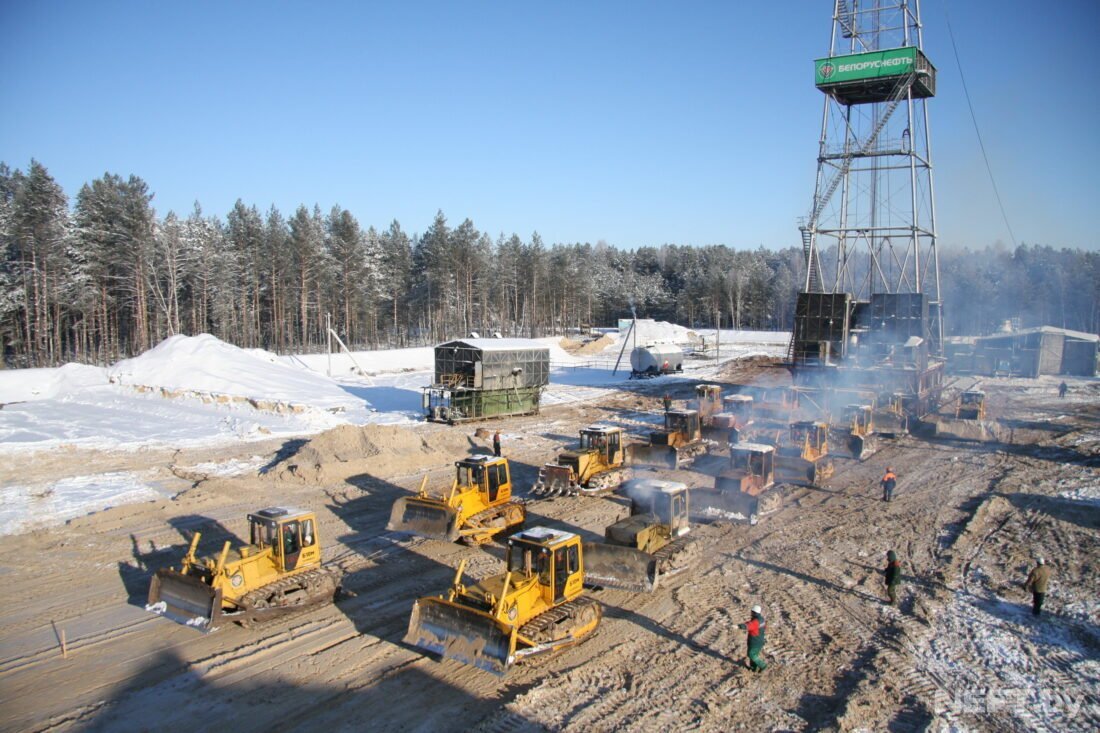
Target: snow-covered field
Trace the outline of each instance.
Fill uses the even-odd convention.
[[[72,364],[54,369],[0,370],[0,458],[9,462],[37,452],[82,449],[113,451],[210,446],[232,442],[309,435],[344,424],[415,424],[422,420],[421,389],[432,381],[433,348],[429,347],[329,355],[280,356],[259,349],[243,350],[209,335],[171,337],[144,354],[103,368]],[[41,486],[0,480],[0,535],[56,523],[109,506],[156,497],[158,489],[133,473],[113,472],[78,476]],[[612,343],[600,354],[573,355],[564,350],[556,337],[538,340],[550,349],[552,380],[543,397],[544,406],[597,400],[609,390],[630,388],[629,346],[617,373],[611,368],[623,345],[617,332],[612,332]],[[721,342],[721,361],[749,356],[782,354],[789,336],[786,332],[708,332],[708,343]],[[698,345],[699,337],[684,327],[646,320],[639,329],[638,341]],[[685,375],[658,379],[705,378],[717,371],[716,359],[685,359]]]

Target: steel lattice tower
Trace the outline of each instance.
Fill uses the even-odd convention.
[[[894,423],[894,433],[938,408],[943,388],[943,326],[933,198],[931,147],[926,101],[935,95],[935,69],[923,53],[920,13],[918,0],[834,0],[829,54],[815,61],[815,85],[825,96],[819,145],[816,185],[810,212],[801,228],[806,267],[805,279],[796,304],[788,362],[795,385],[834,403],[856,398],[858,405],[871,406],[879,427]]]
[[[816,85],[825,94],[815,190],[811,210],[801,229],[806,265],[804,293],[850,293],[852,303],[873,301],[875,294],[923,294],[924,332],[928,357],[937,358],[943,355],[942,306],[937,253],[931,143],[926,101],[935,94],[935,70],[923,54],[919,0],[835,0],[829,56],[815,61]]]

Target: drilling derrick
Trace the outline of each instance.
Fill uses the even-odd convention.
[[[829,54],[815,61],[815,85],[825,95],[818,151],[816,184],[810,213],[800,228],[806,267],[802,290],[798,295],[788,360],[796,384],[816,388],[874,391],[880,408],[889,405],[915,419],[933,411],[939,403],[943,371],[943,332],[927,101],[935,95],[936,70],[923,53],[919,0],[835,0]]]

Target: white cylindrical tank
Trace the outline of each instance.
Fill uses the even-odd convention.
[[[633,372],[643,374],[657,374],[682,371],[683,351],[679,346],[667,345],[656,345],[640,346],[633,349],[631,355],[631,365]]]

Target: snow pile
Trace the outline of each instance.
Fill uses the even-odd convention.
[[[10,403],[58,398],[72,392],[89,387],[108,384],[108,376],[106,370],[98,367],[71,363],[55,369],[46,368],[13,370],[3,370],[0,382],[0,403]]]
[[[328,410],[347,410],[353,400],[348,393],[323,375],[287,364],[274,355],[258,350],[246,351],[226,343],[209,334],[193,337],[179,335],[168,338],[141,356],[119,362],[108,371],[112,383],[159,390],[166,396],[209,395],[219,397],[247,399],[258,405],[299,405]]]
[[[658,344],[694,344],[699,342],[699,337],[696,332],[685,327],[663,321],[655,321],[651,319],[637,319],[634,323],[634,333],[630,333],[629,322],[621,323],[616,341],[621,344],[622,339],[629,336],[632,345],[636,340],[637,345]],[[610,334],[615,338],[615,334]]]
[[[61,524],[70,519],[116,506],[159,498],[157,491],[131,472],[116,472],[68,478],[40,486],[11,486],[0,489],[0,535],[8,535]]]

